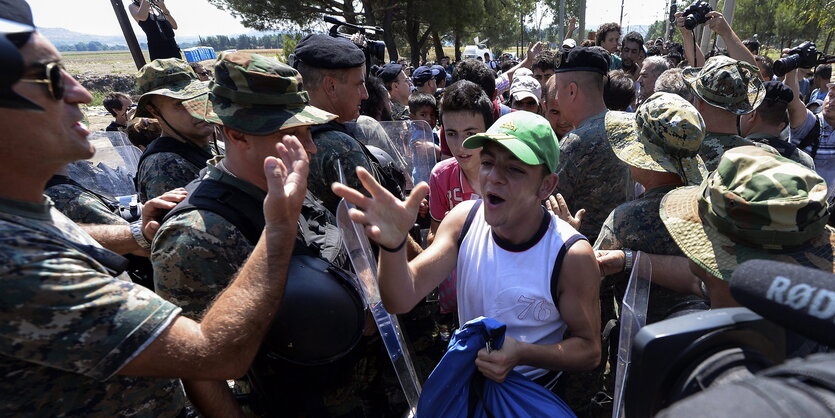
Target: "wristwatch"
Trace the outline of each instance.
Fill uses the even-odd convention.
[[[142,232],[142,219],[130,223],[130,230],[132,235],[139,246],[143,249],[147,251],[151,251],[151,243],[147,240]]]
[[[634,261],[634,254],[633,250],[625,248],[621,250],[624,252],[625,261],[624,262],[624,271],[627,272],[631,271]]]

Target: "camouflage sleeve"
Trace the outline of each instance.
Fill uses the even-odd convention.
[[[112,376],[169,325],[179,312],[178,308],[143,287],[110,277],[98,263],[79,252],[69,248],[61,241],[48,235],[21,228],[15,231],[4,230],[0,237],[0,275],[3,279],[3,290],[0,294],[0,355],[80,374],[104,381]]]
[[[356,167],[361,166],[369,170],[372,165],[357,140],[343,133],[336,131],[327,131],[316,135],[313,139],[318,151],[310,157],[310,173],[308,179],[308,188],[315,196],[321,200],[328,209],[334,213],[340,200],[331,190],[331,184],[340,180],[339,166],[341,166],[347,185],[368,195],[356,174]]]
[[[73,221],[80,224],[123,225],[127,225],[128,222],[114,213],[96,196],[84,190],[72,185],[66,184],[61,184],[47,188],[44,193],[52,200],[56,208]]]
[[[614,224],[615,211],[612,211],[605,220],[599,235],[593,246],[595,250],[611,250],[622,249],[623,245],[617,237],[615,233]]]
[[[571,202],[573,199],[575,191],[576,175],[576,171],[581,161],[575,161],[582,157],[582,153],[578,152],[580,150],[579,143],[579,137],[571,132],[560,144],[560,157],[557,169],[557,174],[559,178],[559,182],[554,194],[559,193],[563,196],[569,207],[573,209]]]
[[[147,157],[139,168],[138,176],[138,197],[140,202],[144,203],[173,189],[185,186],[199,176],[200,169],[175,153],[167,152],[160,152]]]
[[[216,297],[232,280],[251,252],[253,247],[236,227],[217,214],[211,212],[194,210],[177,214],[165,222],[154,239],[150,258],[153,265],[155,287],[157,294],[182,308],[184,315],[197,320]]]

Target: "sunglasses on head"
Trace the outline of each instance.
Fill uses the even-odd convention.
[[[45,70],[44,73],[46,78],[40,79],[29,79],[23,78],[18,81],[22,82],[42,84],[46,84],[47,88],[54,100],[61,100],[64,94],[63,67],[60,63],[54,62],[44,64],[34,64],[37,66],[43,66]]]

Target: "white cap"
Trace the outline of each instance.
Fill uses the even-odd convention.
[[[542,92],[540,84],[534,77],[524,75],[526,76],[515,76],[510,89],[510,94],[514,101],[518,101],[528,97],[533,97],[538,105],[539,104]]]

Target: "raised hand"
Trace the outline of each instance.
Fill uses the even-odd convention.
[[[367,197],[358,191],[340,183],[335,183],[331,186],[334,193],[357,207],[349,212],[350,219],[365,226],[365,231],[369,238],[381,245],[390,248],[398,248],[414,224],[423,199],[427,195],[429,188],[425,181],[418,184],[405,201],[399,199],[394,196],[378,183],[368,171],[361,167],[357,167],[357,175],[363,186],[371,193],[371,197]]]
[[[307,178],[309,170],[309,162],[307,154],[303,147],[296,137],[291,135],[285,135],[280,143],[276,144],[277,157],[267,157],[264,162],[264,171],[268,186],[268,192],[264,202],[265,229],[271,227],[295,229],[307,189]]]
[[[708,19],[706,24],[710,29],[716,33],[721,36],[726,36],[732,33],[732,29],[728,23],[725,19],[722,13],[715,11],[711,11],[705,15]]]
[[[584,215],[586,211],[583,209],[578,210],[573,217],[562,195],[558,193],[556,196],[549,196],[545,203],[546,208],[557,216],[571,225],[575,230],[579,230]]]

